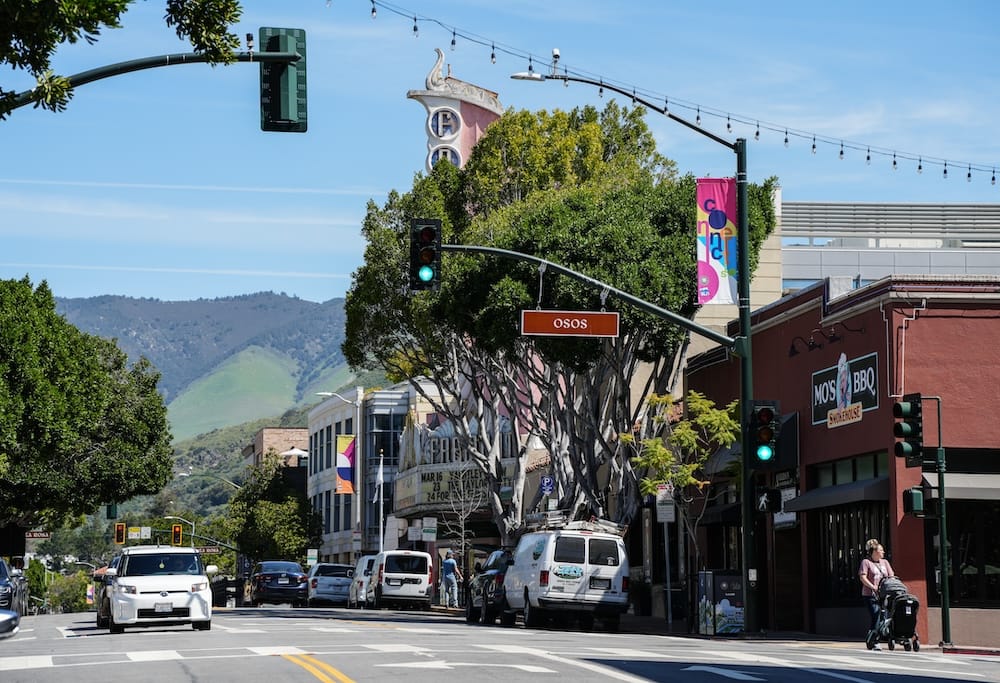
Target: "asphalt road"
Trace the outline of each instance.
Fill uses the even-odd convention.
[[[147,683],[246,681],[328,683],[461,680],[465,683],[510,682],[683,681],[687,683],[745,681],[835,683],[863,683],[969,681],[1000,682],[1000,657],[944,654],[937,650],[913,652],[868,652],[861,643],[720,640],[638,633],[581,632],[577,629],[526,629],[520,624],[510,628],[469,625],[456,614],[397,611],[360,611],[330,608],[296,609],[278,607],[216,610],[210,632],[194,631],[189,625],[128,629],[118,636],[96,627],[92,613],[24,617],[19,635],[0,642],[0,681],[89,683],[125,680]]]

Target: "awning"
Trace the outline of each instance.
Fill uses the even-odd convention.
[[[797,512],[836,506],[863,501],[887,501],[889,497],[889,481],[887,476],[873,479],[858,481],[845,484],[814,489],[784,502],[783,511],[788,512]]]
[[[983,474],[951,473],[945,472],[944,477],[946,499],[979,500],[1000,500],[1000,474]],[[925,473],[923,477],[925,484],[936,488],[938,481],[937,474]],[[935,498],[939,496],[935,488],[930,490],[930,497]]]

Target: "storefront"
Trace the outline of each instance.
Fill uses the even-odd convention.
[[[1000,371],[993,341],[1000,332],[1000,277],[894,276],[832,296],[829,279],[753,312],[754,398],[777,401],[783,417],[797,416],[797,467],[754,475],[756,486],[783,488],[784,508],[777,514],[760,513],[755,521],[762,576],[758,591],[760,626],[862,638],[867,627],[857,574],[866,538],[877,538],[886,546],[890,563],[922,605],[918,631],[923,642],[937,643],[941,638],[936,499],[937,474],[933,458],[939,438],[947,459],[945,491],[948,515],[951,641],[964,644],[995,645],[995,624],[1000,611],[1000,546],[994,542],[1000,504],[1000,422],[994,415]],[[923,468],[907,468],[904,460],[894,456],[893,403],[909,392],[937,398],[925,404],[925,446],[932,447]],[[686,385],[723,404],[739,396],[737,359],[713,349],[689,360]],[[902,490],[922,485],[928,501],[926,517],[903,514]],[[942,424],[936,423],[938,398]]]

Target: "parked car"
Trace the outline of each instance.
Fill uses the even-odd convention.
[[[264,604],[280,604],[289,603],[294,607],[305,606],[308,600],[308,576],[297,562],[280,560],[269,560],[256,563],[250,578],[250,604],[256,608]]]
[[[338,604],[347,605],[354,569],[350,565],[329,563],[318,563],[311,567],[308,574],[307,603],[310,606],[321,603]]]
[[[348,603],[348,608],[365,608],[370,606],[367,599],[367,589],[375,569],[375,565],[376,555],[365,555],[360,558],[355,566],[352,579],[352,583],[349,590]]]
[[[123,633],[126,625],[158,625],[168,623],[189,623],[197,630],[210,630],[212,615],[212,598],[208,575],[218,572],[216,565],[203,566],[198,552],[193,548],[166,546],[134,546],[124,548],[116,566],[107,568],[105,574],[113,579],[106,587],[108,606],[108,627],[112,633]]]
[[[96,569],[93,576],[95,585],[96,624],[98,628],[108,628],[110,615],[110,601],[108,593],[108,586],[114,581],[114,575],[107,575],[107,570],[112,567],[117,567],[122,555],[116,555],[111,561],[108,566]]]
[[[404,550],[394,550],[381,552],[376,556],[373,575],[367,589],[366,598],[377,609],[393,604],[399,606],[418,606],[430,610],[434,584],[433,575],[434,569],[431,557],[427,552]]]
[[[4,559],[0,557],[0,609],[16,612],[20,616],[26,615],[28,608],[28,589],[26,580],[21,570],[11,568]]]
[[[523,613],[526,628],[540,626],[551,616],[562,621],[575,616],[583,629],[592,629],[595,617],[600,618],[608,630],[617,631],[621,616],[628,608],[629,563],[622,537],[613,522],[599,521],[549,522],[551,528],[526,533],[520,538],[504,580],[506,606],[505,617],[509,622],[518,612]]]
[[[466,609],[466,622],[471,623],[479,622],[486,625],[492,625],[506,606],[504,595],[504,580],[508,567],[512,560],[512,553],[508,550],[500,549],[492,552],[482,564],[476,562],[474,575],[467,582]],[[514,622],[508,617],[504,624],[509,625]]]

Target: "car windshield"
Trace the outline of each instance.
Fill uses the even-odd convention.
[[[318,565],[314,574],[315,576],[334,577],[349,577],[351,570],[353,569],[345,565]]]
[[[121,562],[118,574],[122,576],[140,576],[181,574],[186,575],[200,575],[202,572],[198,555],[190,553],[159,553],[157,554],[142,554],[130,555]]]

